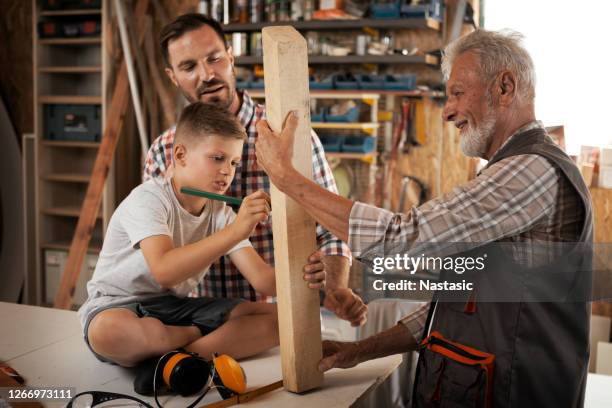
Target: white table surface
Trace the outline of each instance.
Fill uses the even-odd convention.
[[[132,384],[135,371],[97,361],[84,342],[81,329],[75,312],[0,302],[0,361],[7,363],[25,377],[27,386],[50,387],[74,387],[77,392],[88,390],[102,390],[135,395]],[[367,362],[348,370],[335,369],[326,373],[323,388],[301,395],[294,394],[278,389],[243,405],[250,407],[312,407],[323,408],[346,407],[353,405],[390,375],[401,362],[401,357],[397,355]],[[279,350],[276,348],[258,356],[240,361],[246,373],[249,390],[275,382],[282,379]],[[159,398],[163,405],[169,407],[184,407],[193,399],[174,396]],[[210,393],[197,406],[220,400],[216,391]],[[64,406],[65,403],[45,403],[46,407]],[[153,398],[138,397],[154,405]]]

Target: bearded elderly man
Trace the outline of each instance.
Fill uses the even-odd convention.
[[[470,250],[493,249],[503,241],[517,247],[507,259],[487,260],[487,268],[476,283],[504,282],[509,287],[472,292],[468,300],[461,303],[434,301],[403,319],[395,327],[358,342],[325,342],[320,371],[336,367],[348,368],[370,359],[420,349],[413,399],[415,407],[577,407],[583,404],[588,358],[589,307],[587,289],[571,302],[563,302],[556,298],[540,301],[533,295],[546,292],[549,282],[536,272],[535,253],[520,250],[536,243],[568,244],[573,248],[592,242],[592,213],[589,193],[576,167],[565,153],[553,143],[540,122],[536,121],[534,108],[535,78],[533,63],[518,33],[478,30],[449,44],[444,51],[442,69],[446,81],[447,99],[443,112],[444,120],[453,122],[460,130],[462,150],[466,155],[486,159],[488,163],[475,179],[404,214],[396,214],[358,202],[353,202],[322,189],[296,172],[290,162],[296,118],[290,113],[280,134],[275,134],[264,121],[258,125],[259,137],[256,147],[258,161],[278,188],[301,204],[316,220],[349,245],[354,255],[359,257],[373,248],[387,248],[399,243],[406,248],[423,243],[462,243]],[[591,255],[569,251],[567,256],[560,256],[553,269],[573,264],[578,257],[588,263]],[[480,302],[482,295],[495,299],[512,291],[512,302]],[[590,270],[570,270],[571,279],[591,280]],[[379,249],[381,257],[391,255]]]

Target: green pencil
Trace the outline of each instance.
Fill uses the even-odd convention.
[[[227,203],[240,206],[242,203],[242,199],[214,193],[199,190],[187,187],[181,187],[180,192],[186,194],[202,197],[214,200],[222,201]]]

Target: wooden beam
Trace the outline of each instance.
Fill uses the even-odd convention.
[[[319,298],[317,291],[309,289],[302,278],[304,266],[309,255],[316,250],[316,223],[297,203],[272,186],[271,191],[273,214],[273,229],[276,279],[283,378],[285,389],[294,392],[303,392],[321,386],[324,377],[316,368],[322,356],[320,323]],[[266,115],[272,129],[277,132],[281,130],[284,119],[290,111],[298,111],[299,124],[295,134],[293,166],[307,177],[312,178],[312,158],[307,45],[305,40],[292,26],[264,27],[262,34],[264,57]]]
[[[123,122],[129,99],[128,88],[128,76],[126,64],[122,63],[117,78],[107,116],[103,135],[93,169],[92,174],[80,212],[79,220],[72,240],[67,261],[63,273],[59,289],[54,302],[54,307],[68,310],[71,306],[76,284],[93,231],[102,199],[103,190],[112,161]],[[139,32],[143,25],[143,17],[148,7],[148,0],[138,0],[135,14]]]

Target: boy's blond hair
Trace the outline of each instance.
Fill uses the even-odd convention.
[[[245,129],[235,116],[225,109],[213,105],[200,102],[194,102],[183,109],[178,122],[175,133],[175,143],[180,143],[188,145],[201,141],[204,137],[215,136],[239,139],[245,141],[247,137]]]

